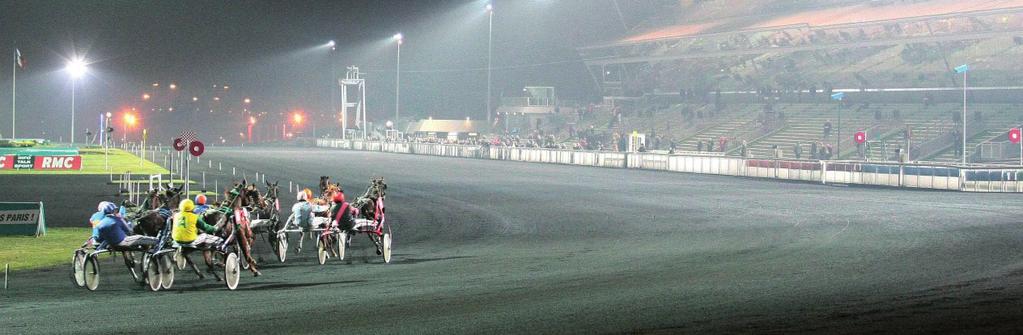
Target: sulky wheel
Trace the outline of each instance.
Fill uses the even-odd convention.
[[[97,256],[85,257],[84,272],[84,277],[85,287],[91,291],[98,289],[100,278],[98,260]]]
[[[391,257],[392,237],[390,233],[383,233],[381,240],[382,256],[385,263],[390,263]]]
[[[321,237],[317,239],[317,251],[318,263],[321,265],[325,264],[327,257],[327,252],[326,239],[325,237]]]
[[[236,289],[240,279],[240,271],[241,273],[239,257],[237,253],[231,252],[225,258],[225,281],[227,286],[229,290],[234,290]]]
[[[147,288],[154,292],[160,290],[162,283],[162,277],[160,273],[160,265],[157,257],[146,257],[147,261],[144,267],[145,271],[145,280],[147,284]]]
[[[276,253],[278,258],[281,263],[285,262],[287,255],[287,251],[289,242],[288,241],[288,237],[286,233],[280,232],[277,237],[277,242]]]
[[[85,257],[86,252],[80,249],[75,251],[72,261],[72,270],[71,277],[74,284],[78,287],[85,287]]]
[[[341,231],[338,237],[337,249],[337,253],[339,260],[345,260],[346,252],[348,248],[349,240],[349,236],[347,231]]]
[[[186,268],[187,264],[187,260],[181,248],[177,248],[173,254],[173,259],[177,270],[183,270]]]
[[[175,268],[176,264],[172,259],[173,254],[169,253],[165,253],[158,256],[158,261],[161,278],[161,285],[162,289],[169,289],[172,287],[175,277]]]

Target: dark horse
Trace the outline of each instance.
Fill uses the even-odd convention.
[[[383,178],[373,178],[370,185],[364,194],[356,199],[352,203],[352,207],[356,208],[362,218],[377,221],[379,217],[383,215],[384,209],[383,204],[383,200],[386,194],[387,186]],[[380,213],[377,213],[378,202]]]
[[[151,190],[144,202],[135,208],[133,215],[135,223],[134,233],[149,236],[155,236],[165,228],[166,223],[171,215],[174,208],[180,201],[182,192],[184,185],[176,187],[171,187],[169,183],[167,188],[162,190],[158,189]],[[131,204],[126,203],[125,207],[136,207]]]

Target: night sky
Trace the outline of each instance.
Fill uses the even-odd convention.
[[[89,73],[77,82],[76,134],[96,126],[100,113],[137,108],[146,127],[171,132],[190,125],[217,137],[244,124],[243,109],[265,114],[266,121],[298,109],[325,122],[337,120],[330,117],[332,70],[343,76],[346,65],[359,65],[367,80],[370,121],[394,117],[396,45],[390,38],[399,31],[406,37],[401,49],[401,115],[447,118],[485,118],[487,23],[484,1],[372,1],[217,2],[213,1],[0,1],[0,134],[7,138],[10,132],[11,65],[16,44],[29,65],[18,73],[18,137],[43,137],[54,139],[69,134],[71,81],[63,66],[76,52],[89,62]],[[513,0],[494,2],[493,68],[494,95],[519,95],[524,85],[555,85],[563,98],[590,99],[597,93],[574,48],[619,37],[625,32],[610,0]],[[646,13],[644,1],[621,1],[629,25],[636,25]],[[337,51],[332,55],[324,43],[337,40]],[[242,105],[243,98],[252,98],[251,105]],[[141,100],[144,93],[152,94],[150,100]],[[167,88],[172,81],[178,88],[172,91]]]

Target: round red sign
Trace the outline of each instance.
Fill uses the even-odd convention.
[[[1020,142],[1021,138],[1021,129],[1019,128],[1014,128],[1009,131],[1008,135],[1010,142],[1014,143],[1015,144]]]
[[[189,151],[192,155],[197,157],[201,155],[204,151],[204,145],[202,142],[198,141],[192,141],[189,145]]]
[[[854,136],[854,139],[856,143],[861,144],[865,142],[866,141],[866,137],[865,132],[861,131],[857,132],[856,132]]]
[[[173,142],[173,148],[178,151],[181,151],[185,149],[187,144],[182,138],[175,138]]]

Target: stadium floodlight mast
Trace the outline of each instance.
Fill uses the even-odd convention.
[[[71,123],[70,144],[74,144],[75,122],[75,98],[76,84],[77,80],[85,74],[87,70],[86,63],[79,57],[68,62],[66,66],[66,70],[70,75],[72,79],[71,117]]]
[[[396,69],[396,90],[395,117],[395,121],[398,121],[400,116],[400,54],[401,46],[403,43],[403,37],[402,33],[397,33],[391,38],[396,41],[397,48]]]
[[[327,42],[326,46],[330,49],[330,53],[328,59],[330,63],[331,67],[331,78],[330,89],[331,105],[330,109],[334,114],[338,113],[338,101],[337,94],[339,90],[339,84],[337,83],[338,77],[336,67],[336,62],[335,58],[336,54],[336,43],[333,39]]]
[[[966,126],[967,118],[966,120],[967,110],[967,73],[969,70],[968,64],[964,64],[954,68],[955,73],[963,73],[963,113],[961,121],[963,129],[961,134],[962,140],[962,164],[966,165],[966,144],[967,130]]]
[[[494,13],[492,4],[488,3],[485,8],[488,15],[488,52],[487,75],[487,79],[486,112],[488,125],[492,120],[491,116],[492,110],[491,105],[492,95],[491,91],[492,87],[492,44],[493,22],[493,17]]]

